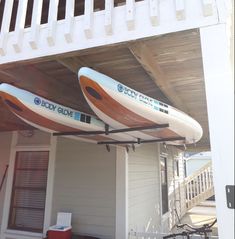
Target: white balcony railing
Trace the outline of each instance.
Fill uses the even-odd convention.
[[[32,1],[26,0],[0,0],[0,64],[54,55],[90,48],[134,40],[158,35],[173,32],[206,26],[218,23],[218,7],[217,3],[224,0],[137,0],[82,0],[78,1],[72,0],[36,0]]]

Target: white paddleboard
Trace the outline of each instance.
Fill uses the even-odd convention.
[[[84,113],[56,103],[22,89],[13,86],[5,83],[0,85],[0,95],[4,102],[10,110],[17,116],[27,123],[38,129],[48,132],[53,133],[57,132],[90,131],[105,131],[105,124],[100,120],[93,116]],[[82,139],[85,141],[94,142],[106,140],[133,140],[134,138],[126,134],[122,133],[116,133],[118,134],[106,135],[103,134],[99,135],[89,135],[74,137],[72,138]]]
[[[184,140],[173,141],[169,143],[178,145],[195,143],[201,139],[203,133],[202,128],[198,122],[188,115],[181,111],[171,106],[143,94],[105,75],[86,67],[82,67],[78,73],[80,85],[83,93],[88,103],[97,116],[107,124],[116,129],[137,127],[144,126],[148,126],[156,124],[169,124],[168,128],[163,129],[134,132],[129,132],[128,134],[134,137],[139,138],[144,140],[163,139],[182,137],[184,137]]]

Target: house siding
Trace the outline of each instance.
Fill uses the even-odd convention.
[[[168,146],[167,150],[162,147],[161,148],[161,153],[163,153],[164,152],[167,158],[168,183],[168,192],[169,208],[169,212],[168,225],[164,225],[164,231],[166,231],[172,228],[175,224],[179,222],[178,217],[179,215],[179,219],[184,214],[185,208],[185,204],[184,183],[184,170],[183,157],[182,152],[175,147],[172,146]],[[175,163],[177,161],[178,161],[179,169],[179,175],[177,175],[177,171]]]
[[[185,208],[184,189],[183,183],[184,177],[183,159],[181,151],[172,146],[168,146],[165,149],[162,144],[151,144],[138,147],[135,152],[130,152],[128,164],[129,170],[129,231],[144,232],[168,232],[178,221],[176,210],[180,218],[184,213]],[[166,157],[167,161],[168,190],[169,204],[169,212],[162,216],[161,201],[161,191],[160,168],[160,156]],[[174,161],[179,160],[179,176],[177,176]]]
[[[96,236],[103,239],[108,239],[115,238],[115,230],[116,190],[115,186],[116,182],[116,168],[115,166],[116,152],[114,147],[111,148],[111,152],[107,152],[105,148],[94,144],[90,144],[63,138],[58,138],[56,154],[56,159],[54,185],[52,216],[52,224],[56,224],[56,218],[57,212],[72,212],[72,231],[77,234],[90,235]]]
[[[10,153],[11,147],[12,133],[10,132],[3,132],[1,133],[0,134],[0,173],[0,184],[6,168],[7,167],[5,166],[9,164]],[[5,192],[6,186],[7,174],[4,183],[2,189],[0,192],[0,226],[2,223],[2,219],[3,207]]]
[[[157,144],[148,144],[136,148],[135,152],[130,152],[129,155],[128,167],[129,169],[129,231],[131,230],[145,232],[152,232],[160,229],[160,214],[161,214],[159,197],[160,199],[159,168],[159,149]]]

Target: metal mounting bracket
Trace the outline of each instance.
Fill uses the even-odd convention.
[[[225,189],[226,189],[227,206],[229,209],[235,209],[234,203],[234,199],[235,189],[234,191],[235,185],[226,185]]]

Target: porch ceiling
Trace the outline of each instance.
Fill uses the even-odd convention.
[[[208,150],[210,146],[209,137],[208,122],[205,91],[199,33],[196,29],[182,32],[173,33],[153,38],[116,45],[70,53],[31,62],[25,62],[15,65],[4,65],[0,66],[0,82],[6,82],[25,89],[62,104],[85,112],[93,114],[85,100],[81,92],[76,73],[79,68],[83,66],[89,66],[147,95],[172,105],[182,110],[190,115],[194,118],[202,125],[204,133],[195,150]],[[0,131],[28,129],[33,129],[20,120],[6,109],[0,100]]]

